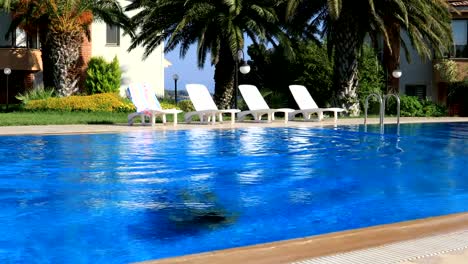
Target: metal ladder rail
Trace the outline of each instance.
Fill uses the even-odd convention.
[[[397,133],[399,136],[400,120],[400,99],[398,95],[394,94],[388,94],[383,97],[382,112],[382,121],[385,116],[385,108],[386,102],[389,98],[393,96],[396,100],[397,104]]]
[[[378,101],[379,103],[380,108],[379,112],[380,118],[380,124],[382,127],[383,123],[384,116],[382,110],[385,108],[382,108],[383,101],[381,96],[380,95],[375,93],[371,93],[366,97],[365,106],[365,114],[364,125],[367,125],[368,108],[369,104],[369,99],[374,96]]]

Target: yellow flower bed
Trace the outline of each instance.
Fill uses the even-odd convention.
[[[122,98],[119,94],[113,93],[103,93],[86,96],[80,96],[60,97],[62,98],[55,97],[38,100],[31,100],[27,102],[24,108],[31,111],[65,111],[70,112],[74,111],[95,112],[134,112],[136,111],[135,107],[131,101],[125,98]],[[163,101],[160,106],[164,109],[178,108],[173,104]]]
[[[39,100],[30,100],[25,106],[25,110],[38,111],[75,111],[98,112],[134,112],[136,107],[128,100],[121,97],[117,94],[111,93],[101,93],[103,94],[98,94],[86,96],[75,96],[56,98],[51,98]]]

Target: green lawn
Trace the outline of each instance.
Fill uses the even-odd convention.
[[[8,113],[0,113],[0,126],[30,125],[43,125],[66,124],[106,124],[127,123],[127,113],[99,113],[77,112],[10,112]]]

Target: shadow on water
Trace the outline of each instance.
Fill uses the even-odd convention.
[[[148,209],[143,214],[143,222],[138,224],[129,226],[129,232],[141,239],[154,240],[176,240],[185,237],[194,236],[198,234],[223,228],[235,223],[238,217],[238,213],[230,212],[225,209],[218,201],[216,195],[212,192],[206,192],[187,190],[177,194],[171,199],[164,199],[169,205],[162,209]],[[154,198],[159,202],[163,199]]]

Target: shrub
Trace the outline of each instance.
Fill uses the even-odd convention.
[[[429,100],[425,100],[421,101],[418,97],[412,96],[400,95],[400,115],[404,117],[420,117],[427,116],[425,117],[435,116],[443,116],[447,115],[447,109],[445,106],[439,105]],[[396,116],[396,100],[392,99],[388,101],[386,109],[386,113],[389,113]]]
[[[135,107],[130,101],[120,97],[117,93],[104,93],[103,94],[99,94],[87,96],[75,96],[34,100],[29,101],[25,106],[25,110],[36,111],[75,111],[98,112],[131,112],[135,111]]]
[[[186,112],[190,112],[195,110],[193,105],[191,101],[189,100],[182,100],[184,101],[179,101],[177,105],[182,111]],[[165,108],[164,106],[163,108]]]
[[[109,93],[118,92],[120,88],[122,71],[120,70],[119,63],[116,56],[111,63],[106,62],[103,57],[95,57],[90,60],[88,64],[87,75],[85,83],[86,90],[89,95],[103,93]]]
[[[454,82],[457,80],[458,72],[458,68],[456,62],[452,60],[446,59],[442,59],[442,60],[435,64],[434,67],[439,73],[441,79],[447,82]]]
[[[422,103],[423,107],[422,112],[423,110],[424,115],[428,117],[433,116],[431,117],[447,116],[448,112],[447,107],[435,103],[429,100],[424,100]]]
[[[357,89],[357,93],[359,98],[361,110],[364,111],[366,97],[372,93],[382,94],[382,89],[384,86],[385,81],[384,76],[384,71],[382,65],[381,65],[375,52],[370,46],[364,44],[362,54],[359,61],[359,69],[358,74],[359,84]],[[370,99],[368,113],[378,113],[380,108],[378,103],[374,99]]]
[[[28,102],[32,100],[36,100],[47,99],[52,97],[56,94],[55,93],[53,88],[49,88],[45,89],[42,85],[32,90],[28,91],[27,91],[23,94],[19,93],[15,98],[22,102],[23,105],[27,104]]]

